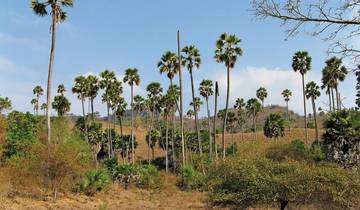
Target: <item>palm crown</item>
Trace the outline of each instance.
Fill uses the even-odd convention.
[[[63,11],[62,6],[65,7],[72,7],[73,5],[73,0],[46,0],[41,2],[37,0],[32,0],[31,3],[31,7],[35,13],[37,15],[41,16],[45,16],[49,14],[54,15],[56,23],[59,23],[65,21],[67,17],[67,12]],[[46,11],[48,6],[52,9],[51,10],[50,12]]]
[[[282,92],[282,96],[283,96],[285,101],[288,102],[289,101],[291,96],[292,96],[292,92],[288,89],[286,89]]]
[[[260,87],[256,92],[256,93],[257,99],[258,97],[261,101],[265,101],[264,100],[267,96],[268,95],[267,91],[264,87]]]
[[[33,94],[37,96],[37,97],[43,95],[43,91],[44,91],[41,86],[37,85],[39,86],[36,86],[33,90]]]
[[[186,68],[190,71],[194,70],[193,69],[193,67],[199,68],[201,63],[201,59],[199,51],[195,46],[191,45],[189,46],[185,46],[182,50],[183,54],[184,52],[184,56],[182,59],[182,65],[187,67]]]
[[[348,72],[345,66],[342,66],[342,60],[338,58],[334,57],[333,57],[326,61],[326,67],[322,70],[323,78],[322,77],[323,89],[326,85],[327,86],[334,88],[337,86],[339,81],[344,81],[345,78]]]
[[[162,55],[161,59],[158,64],[158,67],[161,74],[164,73],[166,73],[168,78],[171,79],[173,79],[176,74],[177,74],[179,69],[178,68],[177,57],[175,53],[168,51],[163,55]]]
[[[99,87],[100,89],[99,84],[99,82],[97,77],[92,75],[89,75],[86,79],[87,86],[86,95],[88,97],[92,99],[96,98],[96,97],[98,93]]]
[[[124,83],[128,83],[130,86],[137,85],[137,87],[140,83],[140,77],[138,73],[138,69],[134,68],[129,68],[125,70],[125,75],[123,79]]]
[[[241,56],[243,52],[241,48],[238,45],[240,44],[241,40],[234,35],[229,35],[225,33],[222,33],[216,43],[216,45],[215,58],[218,63],[225,63],[226,67],[230,68],[234,68],[236,61],[238,56]]]
[[[311,63],[312,59],[311,58],[308,54],[308,52],[304,51],[297,51],[293,57],[292,66],[292,67],[295,72],[299,72],[303,75],[307,73],[307,71],[310,71],[311,69]]]
[[[246,106],[246,110],[247,108],[248,115],[255,116],[256,116],[259,111],[261,110],[261,105],[259,101],[255,98],[252,98],[248,100]]]
[[[213,87],[213,82],[210,80],[204,80],[200,83],[199,92],[200,90],[200,95],[204,97],[204,98],[208,98],[210,96],[214,94]]]
[[[321,96],[319,95],[321,94],[319,89],[321,88],[313,81],[312,81],[310,82],[306,85],[305,93],[306,91],[306,97],[307,99],[311,98],[315,100],[316,99]]]
[[[75,84],[73,88],[72,87],[72,92],[78,94],[78,98],[80,99],[84,99],[85,95],[87,91],[87,82],[85,77],[83,76],[79,76],[75,78]]]
[[[203,103],[199,97],[195,97],[194,100],[194,102],[192,102],[191,101],[190,106],[194,106],[195,104],[196,111],[199,111],[200,109],[200,107]]]
[[[245,105],[245,100],[242,98],[237,98],[235,102],[234,108],[238,110],[239,111],[244,109],[246,104]]]

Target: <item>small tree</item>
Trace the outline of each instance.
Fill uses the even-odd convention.
[[[37,85],[39,86],[36,86],[33,90],[33,94],[35,95],[37,103],[36,104],[36,115],[38,115],[39,109],[39,104],[40,96],[43,95],[44,90],[43,90],[41,86]]]
[[[151,130],[147,133],[146,140],[149,147],[150,149],[151,147],[152,153],[152,160],[154,160],[155,156],[154,147],[155,147],[157,142],[160,141],[161,137],[161,135],[160,131],[153,129]]]
[[[274,138],[275,143],[276,141],[279,137],[283,137],[284,135],[285,126],[284,125],[284,119],[278,114],[271,114],[265,119],[264,130],[264,134],[266,137],[271,139]]]
[[[70,108],[71,104],[67,98],[66,98],[64,94],[66,90],[63,84],[60,84],[58,87],[58,94],[59,95],[55,96],[53,103],[52,101],[52,107],[56,110],[59,117],[63,117],[66,113],[70,111]]]
[[[267,97],[268,95],[266,88],[262,87],[261,87],[256,91],[256,95],[258,99],[262,102],[262,107],[264,107],[264,101]]]
[[[288,124],[289,130],[290,132],[290,120],[289,109],[289,105],[290,97],[292,96],[292,92],[288,89],[286,89],[282,92],[282,96],[283,96],[286,103],[286,107]]]
[[[261,110],[261,104],[256,98],[252,98],[248,100],[246,104],[246,108],[248,116],[251,116],[253,121],[253,125],[254,139],[255,141],[257,138],[257,133],[256,135],[257,130],[256,125],[256,118],[258,114]]]
[[[315,101],[320,95],[321,94],[319,90],[320,89],[318,85],[315,82],[311,81],[306,86],[306,97],[307,99],[311,99],[313,109],[313,113],[315,125],[316,137],[315,141],[318,142],[319,140],[318,128],[317,119],[316,106]]]
[[[11,100],[7,97],[4,98],[0,97],[0,113],[1,115],[3,111],[11,110],[12,109]]]
[[[241,130],[241,140],[245,139],[244,138],[244,134],[243,136],[244,131],[245,117],[245,105],[246,107],[245,100],[242,98],[237,98],[234,107],[237,111],[237,121],[239,126]]]

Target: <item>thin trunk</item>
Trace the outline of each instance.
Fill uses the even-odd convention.
[[[51,33],[52,37],[51,41],[50,58],[48,71],[47,90],[47,128],[48,140],[48,144],[52,143],[51,142],[51,121],[50,117],[51,103],[51,90],[52,84],[53,70],[55,54],[56,40],[56,12],[53,10],[56,8],[51,8],[53,9],[52,14],[52,18]]]
[[[82,105],[82,109],[84,121],[85,133],[85,138],[88,143],[88,133],[87,122],[85,112],[84,101],[84,97],[81,98]]]
[[[286,101],[286,108],[287,112],[288,124],[288,129],[290,132],[290,119],[289,110],[288,101]]]
[[[304,116],[305,132],[305,143],[307,146],[308,142],[308,138],[307,123],[307,118],[306,105],[305,90],[305,81],[303,73],[302,76],[302,80],[303,96],[303,100],[304,112]]]
[[[211,125],[210,112],[208,100],[208,97],[206,97],[207,114],[208,116],[208,124],[209,140],[209,154],[211,158],[212,155],[212,138]]]
[[[165,152],[166,168],[166,172],[170,171],[169,170],[169,166],[168,155],[168,117],[167,114],[165,119],[166,121],[166,145]]]
[[[256,121],[255,112],[253,115],[253,126],[254,138],[255,142],[257,140],[257,136],[256,131],[257,130],[256,127]]]
[[[37,95],[37,102],[36,111],[36,115],[39,115],[39,98],[40,98],[38,94]]]
[[[93,100],[95,99],[91,98],[91,111],[92,121],[94,121],[94,111]]]
[[[151,162],[150,161],[151,155],[150,157],[151,151],[149,150],[151,150],[150,146],[151,138],[151,134],[150,136],[151,132],[150,134],[151,130],[151,124],[150,126],[149,122],[147,122],[148,126],[148,135],[149,133],[148,138],[148,164],[150,165]],[[148,116],[148,113],[147,114]]]
[[[214,110],[213,127],[213,138],[215,149],[214,147],[215,151],[215,157],[217,158],[218,156],[217,152],[216,135],[216,127],[217,111],[217,102],[219,93],[218,90],[218,82],[215,82],[215,99]]]
[[[185,149],[184,132],[183,115],[183,90],[182,79],[181,62],[180,45],[180,33],[181,32],[177,31],[178,57],[179,78],[180,88],[180,116],[181,132],[182,150],[182,161],[183,167],[185,164]]]
[[[338,88],[336,84],[335,88],[336,102],[337,106],[337,110],[340,110],[341,109],[340,105],[340,101]]]
[[[201,142],[200,133],[199,127],[198,120],[197,108],[195,102],[195,96],[194,83],[193,78],[192,69],[189,69],[190,76],[191,80],[191,84],[192,96],[193,107],[195,118],[195,126],[197,134],[198,143],[198,147],[200,155],[202,155],[202,146]]]
[[[223,155],[223,159],[225,159],[226,155],[225,140],[226,125],[227,121],[228,106],[229,102],[230,86],[230,68],[228,65],[227,70],[227,94],[226,99],[225,114],[223,124],[222,142]]]
[[[329,109],[331,113],[332,110],[331,97],[330,92],[330,88],[329,87],[327,88],[327,92],[329,99]]]
[[[334,93],[333,88],[331,88],[331,92],[332,102],[333,109],[331,110],[335,111],[335,104]]]
[[[233,135],[233,131],[231,131],[232,147],[232,154],[235,155],[235,147]]]
[[[243,123],[241,123],[241,140],[243,141],[244,140],[244,136]]]
[[[123,137],[123,129],[122,122],[122,118],[119,114],[118,118],[119,120],[120,132],[120,136]]]
[[[176,96],[174,92],[173,96],[175,101],[177,111],[180,113],[180,110],[177,97]],[[170,86],[173,86],[173,81],[174,80],[170,79]]]
[[[314,120],[315,128],[316,136],[315,141],[318,142],[319,140],[318,128],[317,119],[316,107],[315,102],[315,100],[316,99],[312,98],[312,102],[313,110]]]
[[[110,106],[109,108],[109,103],[107,103],[107,130],[108,128],[107,132],[108,148],[108,157],[111,158],[111,148],[110,133],[110,116],[109,112]]]
[[[174,165],[174,171],[176,168],[176,164],[175,159],[176,161],[175,150],[174,140],[175,134],[175,113],[173,113],[172,126],[172,140],[171,138],[172,144],[172,161]]]
[[[135,156],[134,139],[134,116],[133,99],[133,85],[131,85],[131,144],[132,152],[131,150],[132,158],[132,164],[136,163],[135,162]]]

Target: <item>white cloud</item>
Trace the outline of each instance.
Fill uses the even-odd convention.
[[[18,45],[22,47],[27,47],[36,50],[43,50],[47,49],[46,44],[46,43],[38,41],[35,40],[30,38],[24,37],[20,37],[14,36],[10,34],[2,33],[0,31],[0,43],[12,44],[13,45]]]

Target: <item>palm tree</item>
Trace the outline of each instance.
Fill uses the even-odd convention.
[[[33,90],[33,94],[35,95],[37,101],[36,108],[36,115],[38,115],[39,109],[39,104],[40,96],[43,95],[44,90],[43,90],[41,86],[37,85]]]
[[[226,155],[225,140],[226,124],[227,118],[227,114],[229,102],[230,90],[230,70],[234,68],[237,60],[237,57],[242,55],[243,51],[242,50],[239,46],[241,40],[234,35],[229,35],[225,33],[222,33],[216,43],[216,45],[215,58],[218,63],[224,63],[227,69],[227,94],[226,99],[225,116],[223,122],[222,147],[223,145],[223,157],[224,159]]]
[[[306,51],[297,51],[293,57],[292,63],[292,67],[295,72],[299,72],[301,74],[302,78],[303,99],[304,115],[305,136],[305,144],[309,143],[308,142],[307,122],[306,104],[305,93],[305,78],[304,78],[306,73],[311,70],[311,58]]]
[[[116,80],[115,74],[113,71],[107,70],[105,70],[99,74],[101,79],[99,83],[100,88],[104,90],[104,92],[102,96],[102,101],[106,103],[107,107],[107,131],[108,149],[108,155],[110,159],[111,157],[111,143],[110,124],[110,106],[111,100],[110,102],[111,96],[111,90]]]
[[[44,111],[44,117],[46,114],[47,104],[45,103],[43,103],[40,108],[40,109]]]
[[[156,108],[160,100],[161,94],[163,89],[161,87],[160,83],[156,82],[153,82],[148,85],[146,89],[148,93],[148,96],[150,100],[151,105],[150,110],[152,114],[151,119],[151,129],[155,128],[154,127],[154,123],[153,120],[155,116]],[[149,144],[148,151],[148,163],[150,164],[150,148],[153,143],[151,137],[152,139],[152,135],[148,135],[148,146]]]
[[[256,135],[257,130],[256,125],[256,119],[257,115],[261,110],[261,104],[256,98],[252,98],[247,101],[246,106],[247,114],[252,117],[253,121],[253,125],[254,139],[255,141],[257,138],[257,133]]]
[[[57,91],[58,95],[56,96],[55,97],[53,103],[52,101],[52,106],[57,112],[59,117],[63,117],[66,113],[70,111],[70,108],[71,104],[65,96],[64,94],[66,90],[63,84],[60,84],[58,87]]]
[[[37,112],[36,112],[38,109],[38,100],[35,98],[33,98],[30,102],[33,106],[33,110],[35,116]]]
[[[176,108],[172,109],[169,109],[173,112],[171,113],[172,119],[172,132],[171,136],[172,152],[172,161],[174,165],[174,168],[176,168],[176,162],[175,143],[174,138],[175,140],[175,116],[177,105],[178,107],[177,102],[180,96],[180,88],[176,85],[170,85],[167,92],[167,95],[172,97],[167,102],[169,107],[171,106]]]
[[[276,143],[277,139],[284,136],[284,132],[285,128],[284,124],[284,120],[280,114],[275,113],[271,113],[265,120],[264,126],[263,131],[264,129],[264,134],[266,137],[271,139],[274,138],[274,142]]]
[[[91,106],[91,118],[94,122],[94,99],[96,98],[100,87],[99,86],[99,81],[97,77],[93,75],[88,75],[86,79],[87,85],[87,89],[86,96],[89,98]]]
[[[180,106],[179,110],[180,120],[180,126],[181,132],[180,130],[181,135],[182,153],[182,163],[183,167],[186,163],[185,156],[185,144],[184,133],[183,108],[183,91],[182,74],[181,67],[182,61],[180,42],[180,32],[178,29],[177,34],[177,43],[178,57],[177,55],[178,61],[178,66],[177,64],[179,75],[180,94]]]
[[[320,88],[313,80],[306,85],[306,91],[305,89],[306,94],[306,98],[309,99],[311,98],[312,105],[313,109],[314,121],[315,125],[316,137],[315,141],[318,142],[319,140],[318,128],[317,119],[316,108],[315,101],[320,95],[321,94],[319,90]]]
[[[235,131],[235,127],[236,127],[235,125],[237,121],[237,118],[235,113],[230,111],[229,113],[228,111],[227,126],[228,133],[229,131],[231,134],[231,138],[232,152],[234,156],[235,153],[235,144],[234,140],[233,135]]]
[[[87,91],[87,82],[85,77],[83,76],[79,76],[74,79],[75,81],[75,83],[72,89],[72,91],[73,93],[78,95],[78,99],[81,100],[82,110],[84,120],[85,130],[85,134],[86,140],[88,140],[87,121],[85,113],[85,106],[84,108],[85,99]]]
[[[4,98],[0,97],[0,115],[3,111],[10,110],[12,109],[12,105],[11,100],[7,97]]]
[[[115,78],[114,82],[112,84],[110,89],[108,93],[109,103],[110,108],[112,112],[113,118],[113,127],[114,131],[116,127],[116,115],[115,113],[117,109],[121,99],[122,99],[121,94],[123,93],[123,89],[121,81],[119,81]],[[114,149],[113,136],[115,136],[111,130],[109,131],[110,143],[110,156],[113,157],[114,155]],[[109,128],[110,126],[110,121],[109,123]]]
[[[245,105],[246,107],[245,100],[243,98],[240,98],[236,99],[234,107],[235,110],[236,108],[238,117],[237,118],[239,126],[240,124],[241,132],[241,140],[245,139],[244,138],[243,135],[244,131],[243,127],[245,122],[244,115],[244,111]]]
[[[142,113],[145,109],[145,100],[142,96],[138,95],[136,95],[133,100],[134,102],[133,101],[134,107],[134,114],[136,120],[137,118],[138,114]],[[135,120],[135,122],[134,127],[137,128],[138,126],[136,122]]]
[[[119,121],[120,129],[120,136],[123,137],[123,133],[122,118],[125,115],[127,104],[124,98],[122,97],[120,97],[118,101],[117,106],[115,111],[115,115],[116,115]]]
[[[138,69],[134,68],[129,68],[125,70],[125,76],[123,80],[124,82],[129,84],[131,88],[131,136],[132,154],[132,161],[133,165],[135,162],[134,149],[135,151],[134,144],[134,105],[133,100],[134,94],[133,89],[134,85],[137,85],[137,87],[140,83],[140,77],[138,73]]]
[[[218,155],[217,151],[216,134],[217,133],[216,130],[217,111],[217,105],[219,93],[218,83],[216,80],[215,85],[215,89],[214,106],[214,110],[213,127],[213,137],[215,153],[215,157],[217,160]]]
[[[37,0],[32,0],[31,3],[32,10],[38,15],[42,17],[51,14],[52,18],[51,25],[51,37],[52,35],[51,41],[50,58],[48,71],[47,90],[47,107],[51,107],[51,95],[52,79],[55,53],[56,35],[56,25],[66,20],[67,16],[67,12],[63,11],[62,7],[73,7],[73,0],[47,0],[40,2]],[[47,109],[47,119],[48,141],[49,145],[51,142],[51,128],[50,113],[50,109]],[[47,11],[47,7],[51,8],[50,12]]]
[[[260,87],[256,92],[256,95],[258,99],[262,102],[262,106],[264,109],[264,101],[266,97],[267,99],[268,94],[266,89],[264,87]]]
[[[290,97],[292,96],[292,92],[288,89],[284,89],[286,90],[283,90],[282,95],[283,96],[286,103],[287,116],[288,120],[289,132],[290,130],[290,121],[289,108],[288,103],[289,105]]]
[[[207,109],[208,123],[209,141],[209,153],[211,157],[212,155],[212,148],[213,150],[212,141],[211,122],[211,119],[209,105],[209,97],[213,95],[214,94],[213,87],[213,82],[210,80],[204,80],[200,83],[199,92],[200,90],[200,95],[205,98]]]
[[[336,98],[337,109],[341,111],[341,105],[340,94],[338,89],[339,83],[340,82],[344,81],[348,72],[345,66],[342,66],[342,59],[334,57],[333,57],[326,61],[326,66],[323,70],[323,87],[325,84],[325,86],[333,88],[335,90]]]
[[[186,114],[187,118],[189,119],[193,119],[193,118],[195,114],[193,110],[194,109],[189,109]]]
[[[196,110],[195,103],[195,93],[193,77],[193,72],[194,68],[200,69],[199,68],[201,63],[201,59],[199,51],[195,46],[191,45],[192,46],[186,46],[181,50],[184,54],[183,60],[182,61],[182,65],[186,67],[188,69],[190,76],[191,81],[192,99],[193,108],[195,116],[195,125],[197,134],[198,144],[199,153],[202,154],[202,147],[201,142],[199,125],[198,120],[198,111]]]

